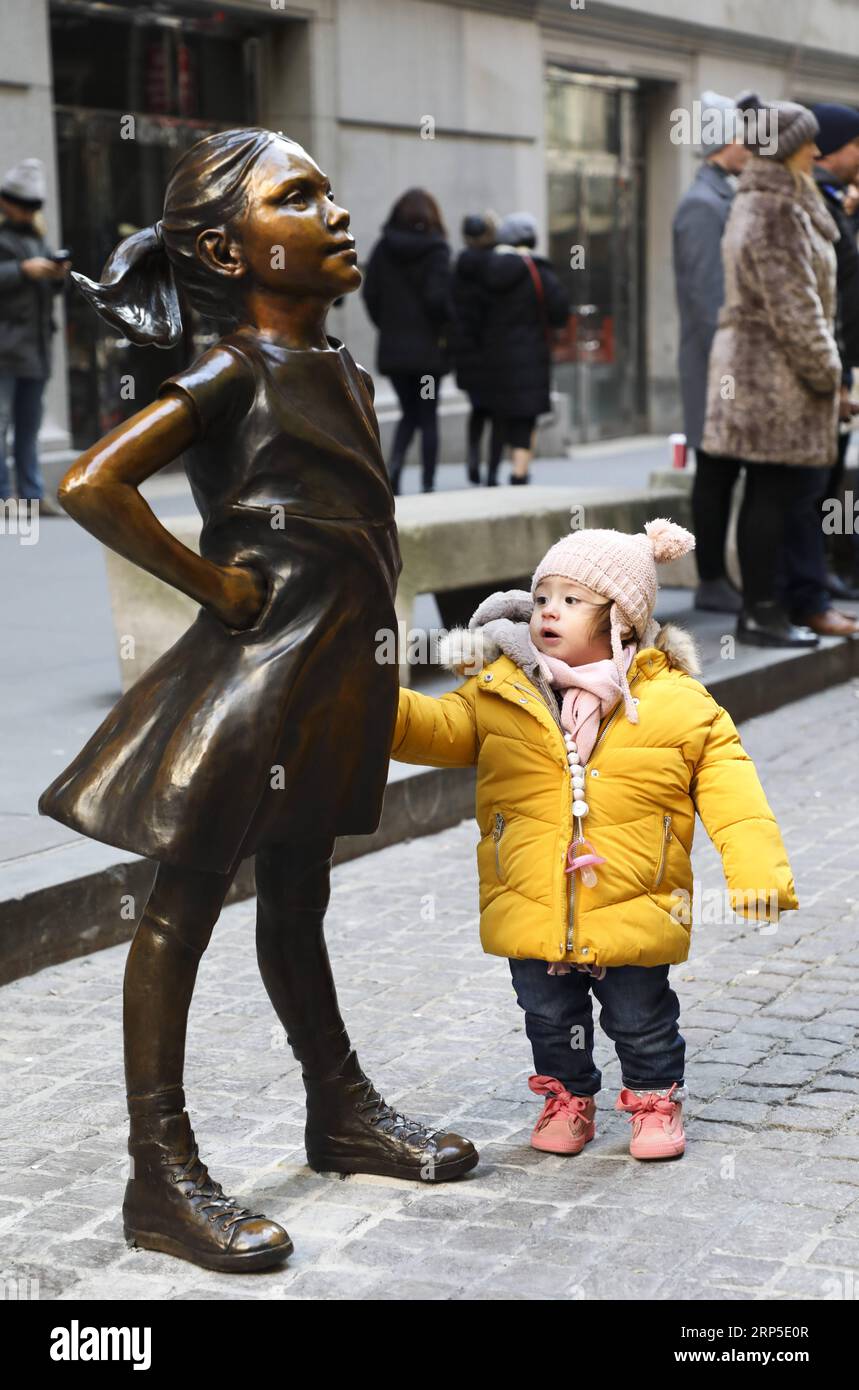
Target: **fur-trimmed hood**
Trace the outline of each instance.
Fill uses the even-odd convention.
[[[476,609],[467,628],[458,627],[451,630],[439,645],[439,664],[459,675],[473,675],[505,654],[530,677],[540,672],[529,647],[529,623],[533,608],[533,599],[528,590],[514,589],[491,593]],[[701,671],[700,657],[694,637],[686,630],[673,623],[668,623],[658,628],[656,637],[650,644],[665,655],[669,665],[695,678]]]

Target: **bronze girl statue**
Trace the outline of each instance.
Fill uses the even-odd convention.
[[[388,1107],[360,1068],[342,1020],[323,933],[335,836],[372,833],[379,824],[398,699],[398,668],[376,661],[378,629],[396,629],[394,597],[401,566],[393,497],[379,442],[371,378],[323,328],[331,301],[361,285],[347,211],[337,205],[325,175],[297,143],[262,128],[213,133],[192,147],[173,169],[160,222],[125,239],[109,257],[101,284],[74,277],[99,314],[137,343],[168,347],[182,334],[182,298],[232,329],[188,368],[163,382],[156,399],[81,455],[63,481],[58,494],[67,512],[103,543],[198,601],[201,609],[188,631],[120,699],[72,763],[41,796],[38,809],[84,834],[158,861],[155,882],[130,948],[124,980],[125,1064],[132,1164],[122,1212],[127,1241],[221,1270],[250,1270],[278,1264],[293,1250],[285,1229],[227,1197],[199,1159],[182,1091],[186,1024],[197,968],[240,860],[254,854],[257,891],[257,956],[264,984],[301,1067],[307,1096],[306,1150],[312,1169],[437,1181],[460,1176],[478,1162],[474,1147],[456,1134],[434,1132]],[[164,529],[138,491],[138,484],[181,454],[203,523],[198,557]]]

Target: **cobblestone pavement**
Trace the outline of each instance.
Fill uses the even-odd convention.
[[[119,1219],[126,1164],[120,1028],[124,946],[50,969],[2,989],[2,1135],[0,1139],[0,1245],[4,1285],[43,1299],[323,1298],[610,1299],[854,1299],[859,1287],[859,998],[859,785],[855,776],[859,683],[843,685],[749,724],[741,731],[784,829],[802,905],[769,935],[743,924],[696,923],[690,960],[672,971],[688,1046],[688,1152],[679,1162],[642,1165],[627,1155],[628,1123],[613,1110],[619,1072],[611,1045],[598,1029],[597,1059],[604,1073],[595,1141],[574,1159],[537,1154],[527,1142],[540,1102],[526,1090],[531,1058],[505,960],[483,956],[478,945],[473,822],[345,864],[335,871],[328,934],[345,1013],[366,1070],[399,1108],[466,1133],[481,1149],[481,1165],[461,1182],[429,1188],[392,1180],[314,1175],[304,1163],[302,1082],[257,975],[251,902],[227,909],[202,965],[190,1021],[187,1091],[198,1140],[216,1179],[287,1225],[297,1248],[286,1269],[256,1276],[217,1276],[165,1256],[126,1249]],[[699,824],[693,863],[704,888],[722,885],[718,858]]]

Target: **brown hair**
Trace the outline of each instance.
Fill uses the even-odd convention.
[[[610,634],[610,612],[612,605],[612,601],[608,600],[594,609],[588,634],[589,640],[593,642],[599,638]]]
[[[437,202],[428,191],[418,188],[412,188],[405,192],[394,205],[389,216],[387,225],[403,230],[435,232],[445,237],[447,234]]]
[[[609,636],[611,628],[610,621],[610,613],[612,605],[612,600],[608,600],[594,610],[588,635],[589,641],[594,641],[603,636]],[[630,624],[621,621],[621,642],[636,637]],[[623,635],[628,629],[628,636]]]

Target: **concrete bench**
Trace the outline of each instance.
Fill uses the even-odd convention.
[[[397,518],[403,565],[396,601],[401,684],[409,684],[408,644],[415,598],[422,593],[436,594],[444,608],[444,596],[472,590],[481,598],[495,589],[525,585],[545,550],[572,527],[610,527],[629,532],[642,531],[645,521],[664,514],[683,525],[690,525],[690,500],[686,490],[660,489],[633,494],[597,487],[552,487],[529,485],[527,489],[507,487],[439,492],[397,498]],[[124,691],[180,636],[194,618],[198,607],[192,600],[105,548],[109,587]],[[199,550],[200,519],[196,514],[161,519],[166,528],[190,549]],[[688,584],[691,556],[660,568],[660,583]]]

